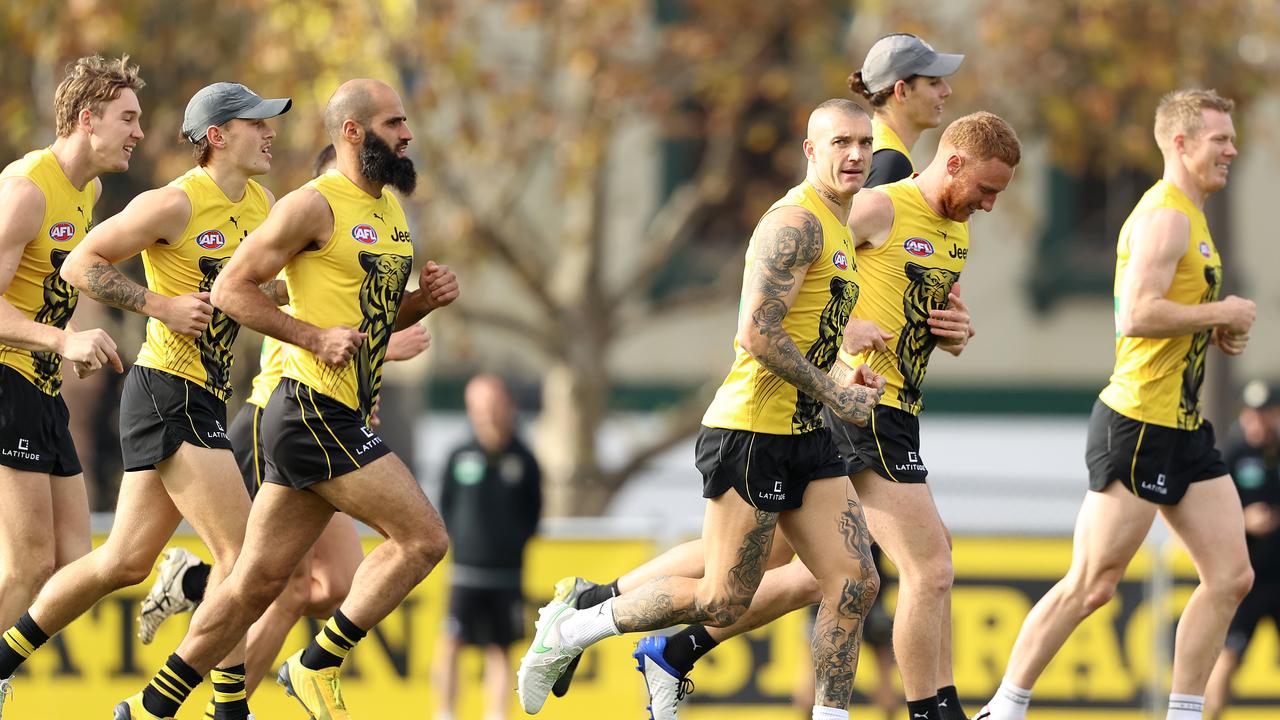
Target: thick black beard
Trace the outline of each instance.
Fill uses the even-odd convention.
[[[406,196],[411,195],[416,186],[417,175],[412,160],[406,157],[398,157],[388,143],[371,132],[366,132],[359,156],[361,171],[365,178],[372,182],[391,186]]]

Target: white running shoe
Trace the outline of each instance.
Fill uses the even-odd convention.
[[[694,690],[693,681],[687,677],[681,677],[675,669],[664,659],[663,654],[668,638],[664,636],[648,636],[640,640],[633,654],[638,663],[636,669],[643,674],[650,702],[648,706],[650,720],[676,720],[679,702]]]
[[[3,717],[3,708],[5,703],[13,693],[11,678],[0,679],[0,717]]]
[[[199,557],[182,548],[173,548],[167,551],[164,559],[159,566],[157,578],[141,605],[138,634],[140,641],[144,644],[151,643],[160,625],[167,619],[177,613],[191,611],[196,607],[196,603],[186,598],[182,588],[182,578],[186,571],[202,563]]]
[[[539,619],[535,625],[535,634],[530,647],[522,659],[517,674],[517,690],[522,707],[527,714],[535,714],[541,710],[554,684],[572,660],[583,652],[583,648],[566,644],[562,639],[559,630],[562,623],[578,611],[560,599],[555,599],[539,610]]]

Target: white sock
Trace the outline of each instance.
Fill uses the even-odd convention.
[[[612,610],[614,599],[612,598],[596,606],[579,610],[560,624],[559,631],[562,639],[569,645],[585,648],[607,637],[622,635],[615,624]]]
[[[814,706],[812,713],[812,720],[848,720],[849,715],[847,710],[822,706]]]
[[[1204,696],[1181,694],[1174,693],[1169,695],[1169,705],[1166,720],[1202,720],[1203,714]]]
[[[1001,683],[997,691],[987,706],[992,720],[1025,720],[1031,696],[1031,690],[1017,687],[1006,678]]]

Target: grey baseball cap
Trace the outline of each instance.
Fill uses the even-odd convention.
[[[264,99],[240,83],[218,82],[207,86],[197,91],[190,100],[184,113],[182,133],[190,142],[195,143],[204,137],[209,127],[221,125],[233,119],[264,119],[278,116],[291,109],[291,98]]]
[[[888,89],[898,81],[917,75],[932,77],[945,77],[953,74],[959,69],[965,55],[938,53],[927,43],[917,36],[905,33],[897,33],[881,38],[870,49],[864,61],[861,71],[864,85],[873,93]]]

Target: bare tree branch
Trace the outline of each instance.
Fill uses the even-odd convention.
[[[458,312],[461,322],[469,326],[485,326],[508,332],[523,338],[551,359],[563,355],[563,343],[557,342],[552,334],[546,332],[544,328],[530,323],[519,317],[491,310],[466,307],[459,307]]]
[[[648,443],[632,451],[624,464],[617,469],[600,474],[600,485],[606,487],[610,496],[656,457],[682,442],[697,432],[710,397],[721,382],[717,381],[705,383],[678,405],[667,412],[665,429]]]

